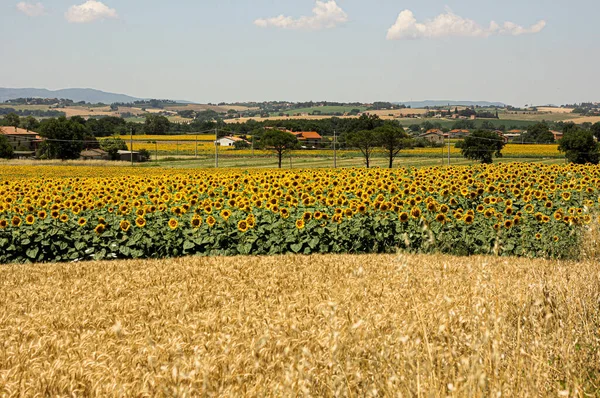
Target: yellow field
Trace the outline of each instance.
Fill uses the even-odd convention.
[[[539,112],[558,113],[572,113],[573,109],[574,108],[567,108],[549,107],[537,107],[537,108]]]
[[[369,256],[310,256],[250,257],[24,265],[0,266],[0,396],[406,396],[598,396],[600,377],[600,321],[598,310],[600,263],[595,260],[577,263],[475,257],[459,258],[440,256],[373,255]]]
[[[558,145],[554,144],[507,144],[502,151],[502,155],[509,157],[542,157],[546,156],[557,157],[562,155],[558,150]],[[447,148],[416,148],[408,150],[400,152],[403,154],[415,154],[427,156],[440,156],[441,153],[447,153]],[[451,146],[450,151],[452,155],[460,155],[461,153],[460,149]]]

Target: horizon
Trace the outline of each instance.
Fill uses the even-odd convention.
[[[374,8],[356,0],[313,0],[291,1],[258,0],[254,2],[223,3],[211,0],[197,4],[187,1],[168,5],[152,0],[133,0],[124,5],[112,0],[57,0],[43,1],[7,2],[0,7],[0,23],[9,39],[0,45],[4,54],[11,54],[11,61],[3,64],[4,73],[0,85],[10,87],[40,87],[51,90],[85,87],[142,98],[160,98],[199,103],[222,103],[279,101],[304,102],[324,97],[331,102],[414,102],[444,98],[460,98],[452,101],[499,102],[516,106],[528,104],[566,104],[597,101],[600,84],[595,67],[600,61],[600,46],[595,40],[593,16],[600,10],[600,4],[589,0],[578,0],[568,4],[545,4],[540,0],[523,4],[514,0],[482,6],[477,1],[447,2],[436,0],[427,4],[412,0],[399,5],[391,0],[383,0]],[[48,42],[38,40],[49,31],[55,32],[53,40]]]

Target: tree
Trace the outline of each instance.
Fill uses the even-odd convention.
[[[523,134],[522,138],[524,142],[529,142],[541,144],[554,142],[554,136],[545,122],[540,122],[528,128],[527,132]]]
[[[244,140],[239,140],[241,141],[235,141],[233,145],[234,145],[234,149],[236,149],[237,150],[250,148],[251,144]]]
[[[590,163],[594,164],[598,164],[600,159],[600,155],[598,143],[594,140],[594,136],[591,131],[579,129],[571,129],[568,133],[564,134],[563,138],[559,140],[559,151],[564,152],[566,157],[571,163],[582,164]]]
[[[370,160],[374,151],[379,144],[377,134],[372,130],[360,130],[362,131],[352,132],[347,134],[346,140],[347,144],[351,147],[358,148],[361,152],[365,159],[366,168],[370,168]]]
[[[53,118],[43,121],[40,127],[40,135],[46,138],[47,152],[49,158],[66,159],[76,159],[80,157],[80,154],[84,146],[84,142],[86,130],[84,126],[78,123],[67,119],[63,116],[58,118]]]
[[[481,130],[477,130],[463,140],[460,144],[462,155],[467,159],[480,161],[482,163],[492,163],[493,156],[500,157],[502,156],[501,151],[505,145],[504,140],[494,132]]]
[[[484,120],[481,125],[481,129],[488,130],[495,130],[495,126],[492,122],[488,120]]]
[[[146,133],[150,135],[157,135],[166,134],[169,130],[170,126],[170,122],[165,116],[155,115],[147,115],[144,126]]]
[[[383,148],[387,155],[389,160],[389,168],[393,168],[393,161],[400,151],[408,146],[407,135],[402,127],[386,125],[385,126],[374,129],[377,142]]]
[[[277,155],[278,159],[278,167],[281,168],[283,156],[289,151],[298,147],[298,142],[296,137],[292,134],[276,129],[265,131],[260,138],[261,147],[274,151]]]
[[[10,159],[13,155],[13,148],[10,143],[7,137],[2,134],[0,134],[0,158]]]
[[[596,138],[596,139],[600,141],[600,122],[597,122],[590,127],[592,128],[590,128],[593,134]]]
[[[108,153],[111,160],[118,160],[118,150],[128,150],[127,144],[123,139],[116,137],[112,137],[106,139],[100,140],[100,148]]]
[[[33,116],[29,116],[21,120],[21,123],[22,127],[29,131],[34,131],[38,129],[40,125],[39,121],[35,118]]]
[[[11,126],[17,128],[20,124],[20,117],[15,113],[12,112],[8,114],[4,116],[4,117],[6,124],[6,125]]]

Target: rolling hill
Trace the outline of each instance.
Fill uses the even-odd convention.
[[[129,103],[142,99],[122,94],[111,93],[93,89],[83,88],[76,88],[56,90],[54,91],[46,89],[28,88],[0,88],[0,102],[4,102],[8,100],[20,98],[49,98],[70,99],[76,102],[83,101],[90,103],[102,103],[109,104],[117,102]]]

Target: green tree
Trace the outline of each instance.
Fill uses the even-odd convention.
[[[32,116],[28,116],[25,118],[21,119],[21,124],[22,128],[24,128],[29,131],[35,131],[39,128],[40,124],[38,120]]]
[[[283,156],[290,151],[298,147],[298,140],[294,135],[277,129],[265,131],[260,138],[260,143],[263,148],[271,150],[276,153],[278,160],[278,167],[281,168]]]
[[[100,140],[100,148],[108,153],[111,160],[118,160],[118,150],[127,150],[128,148],[126,142],[122,139],[118,137],[111,137],[109,138]]]
[[[365,160],[366,167],[369,168],[371,159],[373,154],[379,143],[377,135],[373,130],[363,130],[359,131],[353,132],[347,134],[346,139],[346,143],[351,147],[358,148],[361,152]]]
[[[527,133],[523,134],[522,138],[524,142],[531,142],[541,144],[550,143],[554,143],[554,136],[545,122],[540,122],[528,128]]]
[[[6,125],[11,126],[16,128],[19,127],[20,123],[20,117],[15,113],[12,112],[4,116],[5,121]]]
[[[10,159],[13,155],[13,148],[10,143],[7,137],[2,134],[0,134],[0,158]]]
[[[462,155],[467,159],[480,161],[482,163],[492,163],[494,154],[497,157],[502,157],[501,151],[505,145],[504,140],[495,133],[490,131],[479,130],[474,132],[464,139],[460,144]]]
[[[40,125],[40,135],[46,138],[47,153],[49,158],[66,159],[78,159],[84,146],[84,142],[86,131],[85,126],[67,119],[63,117],[47,119]]]
[[[599,146],[595,139],[591,131],[579,129],[571,129],[568,133],[564,134],[563,138],[559,140],[559,151],[564,152],[566,157],[571,163],[584,164],[589,163],[594,164],[598,164],[600,159]]]
[[[144,126],[146,133],[150,135],[161,135],[165,134],[169,131],[170,127],[170,123],[168,119],[164,116],[156,115],[147,115]]]
[[[590,128],[593,134],[596,138],[596,139],[600,141],[600,122],[597,122],[590,127],[592,128]]]
[[[389,161],[389,168],[393,168],[393,162],[395,158],[401,150],[409,146],[409,140],[407,140],[408,136],[402,127],[386,125],[374,130],[378,144],[384,149]]]

